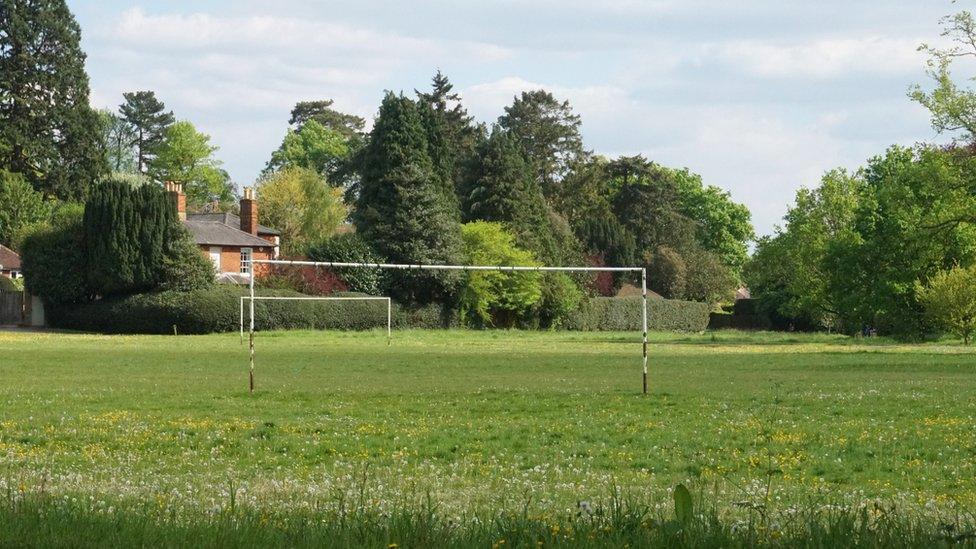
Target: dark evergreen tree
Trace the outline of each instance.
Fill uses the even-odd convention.
[[[120,107],[120,112],[125,122],[131,127],[132,139],[130,144],[136,148],[137,169],[142,173],[147,173],[150,163],[155,157],[155,152],[165,139],[165,131],[175,120],[172,111],[166,111],[164,103],[158,99],[153,91],[137,91],[123,94],[125,101]]]
[[[348,139],[361,137],[366,121],[361,117],[344,113],[331,108],[334,102],[331,98],[325,100],[305,101],[297,103],[291,112],[289,124],[297,129],[301,127],[310,120],[314,120],[326,127],[338,132]]]
[[[37,190],[64,200],[79,200],[86,195],[89,185],[107,172],[97,115],[89,105],[89,82],[84,66],[85,56],[80,47],[80,29],[64,0],[2,0],[0,4],[0,140],[4,145],[0,150],[0,169],[23,174]]]
[[[473,120],[461,103],[461,96],[453,91],[453,85],[445,75],[438,70],[432,80],[432,88],[430,92],[421,92],[415,89],[421,108],[422,118],[427,134],[430,155],[441,177],[451,192],[456,192],[461,182],[463,165],[466,160],[473,156],[475,147],[484,133],[483,127],[474,124]]]
[[[462,210],[466,221],[480,220],[502,222],[508,226],[516,237],[516,243],[521,247],[532,251],[539,260],[549,265],[559,264],[563,258],[557,246],[546,203],[530,165],[526,161],[519,145],[508,132],[496,126],[487,140],[478,145],[475,156],[470,162],[461,187]]]
[[[429,153],[427,139],[417,104],[408,98],[388,93],[382,103],[367,146],[361,155],[359,193],[353,217],[359,232],[374,249],[391,261],[399,263],[456,263],[460,257],[460,241],[459,212],[442,192],[443,186]],[[398,271],[388,279],[390,295],[406,301],[416,302],[445,301],[453,299],[461,278],[456,272],[414,271]]]
[[[505,114],[499,118],[500,125],[514,134],[525,150],[528,159],[535,170],[537,179],[547,197],[557,194],[556,184],[569,172],[571,166],[585,155],[579,129],[581,124],[580,117],[574,113],[568,101],[558,101],[551,93],[544,90],[536,90],[529,92],[524,92],[514,100],[513,104],[505,108]]]

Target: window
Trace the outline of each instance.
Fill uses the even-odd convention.
[[[240,274],[250,275],[250,263],[252,256],[252,248],[241,248],[240,255]]]

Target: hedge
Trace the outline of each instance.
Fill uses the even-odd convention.
[[[568,330],[595,331],[628,331],[641,329],[641,296],[633,297],[597,297],[583,300],[578,309],[568,315],[561,327]],[[707,329],[711,307],[708,304],[688,301],[660,299],[650,299],[647,304],[648,308],[648,330],[699,332]]]
[[[182,292],[169,291],[134,295],[122,298],[104,299],[85,304],[48,307],[48,320],[51,327],[106,333],[131,333],[170,334],[175,330],[182,335],[237,331],[239,326],[239,297],[247,294],[245,289],[233,286],[220,286],[210,289]],[[358,330],[385,327],[387,310],[384,301],[306,301],[256,301],[255,306],[255,322],[258,330],[303,329]],[[613,298],[584,299],[577,310],[570,313],[560,328],[570,330],[640,330],[640,297]],[[708,323],[709,308],[707,304],[683,301],[653,299],[648,301],[648,327],[653,330],[684,331],[703,331]],[[461,327],[457,311],[437,305],[421,307],[405,307],[393,303],[393,329],[413,328],[432,329]],[[289,290],[262,290],[257,293],[263,296],[300,296]],[[348,293],[342,295],[363,295]]]
[[[247,293],[245,289],[233,286],[218,286],[211,289],[182,292],[171,291],[141,294],[121,298],[105,299],[83,304],[48,307],[48,322],[52,327],[106,333],[170,334],[175,330],[182,334],[201,334],[239,330],[239,298]],[[381,301],[255,301],[255,323],[258,330],[305,329],[359,330],[386,327],[387,305]],[[394,304],[393,323],[396,328],[449,328],[458,326],[457,315],[449,313],[439,306],[405,308]],[[256,293],[263,296],[301,296],[297,292],[286,290],[261,290]],[[348,293],[338,295],[363,295]]]

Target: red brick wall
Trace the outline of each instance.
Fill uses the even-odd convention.
[[[220,246],[221,250],[220,271],[224,273],[240,273],[240,247]],[[252,248],[252,258],[258,260],[272,259],[272,248]],[[201,246],[201,252],[209,261],[210,257],[210,246]],[[258,274],[267,271],[267,265],[258,265]]]

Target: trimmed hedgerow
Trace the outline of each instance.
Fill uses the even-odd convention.
[[[219,286],[211,289],[182,292],[171,291],[140,294],[118,298],[105,299],[82,304],[51,307],[48,314],[50,326],[57,328],[108,333],[131,333],[168,334],[174,331],[181,334],[199,334],[238,331],[240,318],[239,299],[248,290],[232,286]],[[385,327],[387,311],[385,301],[255,301],[255,323],[258,330],[303,329],[359,330]],[[399,328],[449,328],[458,326],[457,314],[438,306],[405,309],[394,303],[393,316],[394,325]],[[298,296],[303,295],[289,290],[260,290],[258,296]],[[345,292],[335,296],[350,296],[365,295]]]
[[[568,315],[562,326],[566,330],[596,331],[628,331],[641,329],[641,297],[596,297],[582,301],[576,310]],[[708,325],[710,308],[709,304],[687,301],[660,299],[649,299],[648,304],[648,330],[693,332],[704,331]]]

